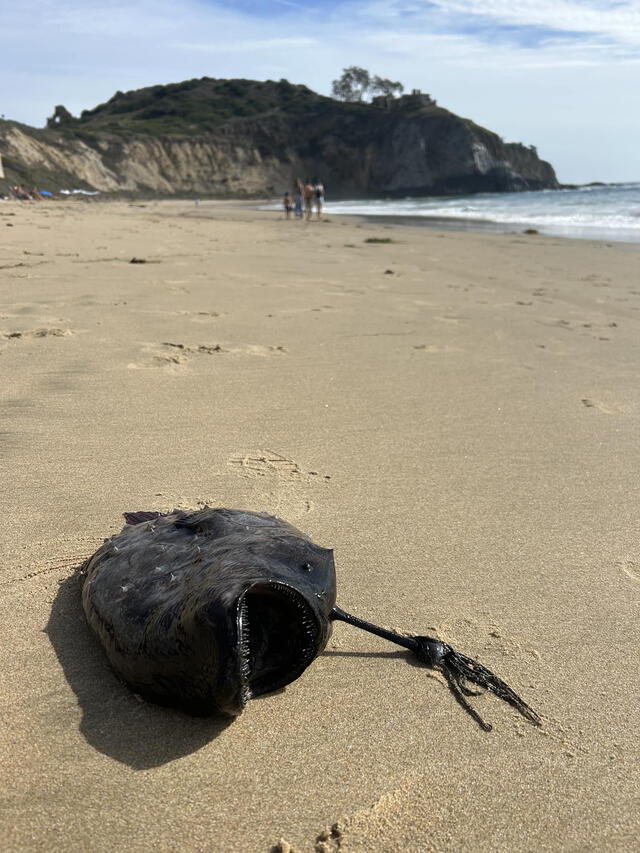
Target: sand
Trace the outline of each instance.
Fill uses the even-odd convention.
[[[638,529],[640,449],[640,284],[638,247],[518,234],[479,234],[405,228],[339,218],[309,225],[223,203],[69,203],[0,205],[0,365],[2,369],[0,443],[4,500],[0,579],[2,687],[2,849],[9,851],[256,851],[540,851],[630,850],[637,847],[640,822],[638,671],[640,556]],[[540,731],[490,695],[474,701],[495,729],[486,735],[455,702],[441,678],[411,663],[403,651],[345,625],[337,625],[327,651],[287,690],[252,702],[236,722],[195,719],[141,702],[114,678],[83,620],[74,568],[120,525],[123,510],[197,507],[208,504],[276,512],[335,550],[340,605],[362,617],[417,633],[434,632],[495,670],[546,718]]]

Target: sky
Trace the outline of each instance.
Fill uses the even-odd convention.
[[[198,77],[286,79],[329,95],[332,81],[348,66],[356,65],[432,95],[439,104],[498,133],[504,140],[536,146],[541,157],[552,163],[562,183],[640,181],[640,0],[23,0],[3,6],[0,64],[0,115],[41,128],[57,103],[65,105],[74,115],[109,99],[115,92]]]

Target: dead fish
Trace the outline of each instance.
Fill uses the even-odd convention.
[[[487,689],[511,705],[531,723],[540,726],[541,718],[517,694],[487,668],[434,637],[403,634],[377,626],[349,614],[336,605],[336,578],[333,550],[321,547],[286,521],[264,513],[208,507],[198,511],[148,512],[124,513],[126,524],[122,532],[107,540],[82,567],[82,601],[87,620],[99,638],[117,675],[135,692],[150,701],[175,707],[195,715],[223,714],[238,716],[251,698],[280,689],[299,677],[326,646],[334,621],[342,621],[410,649],[426,666],[442,671],[456,699],[484,730],[491,729],[467,699]]]

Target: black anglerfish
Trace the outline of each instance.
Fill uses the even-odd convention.
[[[351,616],[336,605],[336,579],[333,551],[319,546],[285,520],[263,513],[207,507],[198,511],[148,512],[125,513],[124,530],[106,541],[82,567],[82,598],[87,620],[100,639],[115,673],[134,691],[149,701],[173,706],[195,715],[223,714],[238,715],[251,698],[283,687],[299,677],[326,646],[334,621],[347,622],[407,648],[426,665],[442,671],[456,699],[486,731],[492,729],[469,703],[467,698],[487,689],[516,708],[533,725],[541,725],[541,718],[517,694],[487,668],[434,637],[400,634]]]

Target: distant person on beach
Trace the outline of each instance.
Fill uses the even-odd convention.
[[[12,187],[12,191],[15,196],[18,200],[32,200],[31,197],[25,188],[21,185],[16,185]]]
[[[302,218],[303,214],[303,183],[298,179],[294,184],[293,190],[294,210],[296,218]]]
[[[312,216],[312,210],[315,194],[315,190],[313,184],[308,180],[304,186],[303,192],[305,209],[306,220],[310,220]]]
[[[289,191],[285,191],[283,198],[283,206],[285,213],[285,218],[290,219],[293,208],[293,205],[291,195]]]
[[[324,201],[324,194],[325,192],[323,184],[317,179],[314,179],[314,205],[316,209],[317,218],[318,220],[321,218]]]

